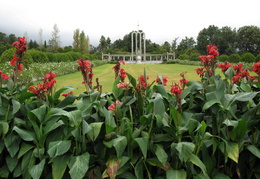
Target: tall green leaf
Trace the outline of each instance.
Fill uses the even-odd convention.
[[[147,155],[148,143],[148,137],[144,137],[140,138],[135,138],[135,140],[139,146],[142,152],[145,159],[146,159]]]
[[[66,140],[64,141],[60,141],[50,142],[48,151],[47,152],[50,156],[51,158],[62,155],[68,151],[71,145],[71,141],[70,140]]]
[[[96,122],[94,123],[89,124],[90,128],[91,126],[91,130],[88,131],[87,134],[89,138],[93,141],[95,141],[99,134],[101,130],[103,123],[104,122]]]
[[[183,163],[183,161],[185,162],[189,160],[195,148],[195,145],[193,143],[189,142],[179,142],[176,146],[176,148],[179,153],[178,154],[179,158]]]
[[[260,159],[260,149],[258,148],[254,145],[249,145],[247,148],[251,153]]]
[[[127,145],[127,138],[124,136],[118,136],[118,138],[114,139],[114,141],[113,146],[115,147],[117,155],[118,158],[122,156],[122,154],[124,151]]]
[[[155,153],[158,159],[163,165],[165,167],[166,167],[166,163],[168,159],[168,155],[167,154],[163,148],[162,145],[160,145],[156,144],[156,146]]]
[[[8,168],[10,172],[14,172],[13,171],[17,165],[19,160],[17,159],[19,158],[13,157],[12,157],[8,155],[6,158],[6,163]]]
[[[189,161],[193,163],[193,164],[197,166],[202,170],[203,174],[207,176],[207,172],[206,167],[203,162],[199,159],[199,157],[193,154],[192,154],[189,159]]]
[[[55,157],[53,160],[52,167],[52,175],[53,179],[62,179],[68,164],[70,157],[70,155],[66,155],[66,154],[64,155]]]
[[[7,136],[4,140],[4,145],[5,143],[6,148],[8,151],[11,157],[14,157],[18,151],[20,147],[19,147],[21,139],[21,138],[13,133],[12,133],[8,135]]]
[[[34,133],[32,132],[21,129],[16,126],[12,129],[17,132],[22,139],[26,141],[32,141],[36,140],[36,137]]]
[[[70,171],[69,172],[72,179],[79,179],[83,178],[88,170],[89,166],[89,162],[90,156],[88,152],[85,153],[79,156],[72,157],[68,165],[70,169]]]
[[[41,177],[44,167],[45,163],[45,159],[43,159],[39,164],[32,166],[29,170],[29,172],[33,179],[39,179]]]
[[[183,170],[178,170],[170,169],[166,171],[166,179],[186,179],[187,175],[187,172],[186,171],[182,169]]]

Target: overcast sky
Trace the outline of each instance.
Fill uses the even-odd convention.
[[[145,32],[146,38],[161,45],[166,41],[170,42],[179,36],[179,41],[187,36],[196,39],[199,32],[210,25],[214,25],[220,27],[227,26],[238,29],[240,27],[247,25],[254,25],[260,27],[260,14],[259,10],[260,0],[196,0],[22,0],[0,0],[0,32],[4,32],[8,35],[12,33],[18,36],[22,36],[27,33],[29,39],[38,40],[39,29],[43,29],[43,37],[47,42],[51,37],[51,33],[56,23],[60,31],[60,37],[62,42],[62,46],[72,45],[73,39],[73,33],[75,29],[84,30],[85,34],[89,36],[91,44],[95,46],[99,44],[100,37],[103,35],[110,38],[113,42],[118,39],[122,39],[123,36],[134,30],[138,30],[139,23],[139,29]]]

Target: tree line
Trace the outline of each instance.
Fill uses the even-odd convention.
[[[254,55],[258,55],[260,52],[260,28],[254,25],[241,27],[237,29],[226,26],[220,28],[214,25],[210,25],[210,26],[201,30],[198,34],[196,39],[187,36],[178,42],[179,38],[177,37],[170,42],[166,41],[161,45],[151,41],[150,39],[146,39],[146,52],[149,53],[154,54],[170,52],[175,52],[178,56],[184,54],[198,53],[201,54],[205,53],[207,44],[215,44],[218,48],[220,54],[230,55],[233,54],[242,54],[246,52],[252,53]],[[42,40],[42,30],[40,29],[38,41],[34,40],[30,40],[28,43],[28,49],[35,49],[48,52],[63,52],[74,51],[82,53],[111,53],[116,54],[121,53],[131,53],[131,31],[121,39],[117,39],[113,43],[110,38],[102,35],[97,46],[89,45],[89,38],[84,31],[80,31],[80,29],[75,29],[73,37],[73,44],[70,46],[60,47],[61,42],[57,25],[55,23],[52,33],[52,38],[47,42]],[[0,32],[0,56],[6,49],[11,48],[11,44],[18,38],[13,34],[7,35],[4,33]]]

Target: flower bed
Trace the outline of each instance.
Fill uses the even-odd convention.
[[[73,87],[68,86],[53,92],[55,82],[55,73],[49,72],[45,75],[43,83],[33,86],[20,85],[16,81],[21,71],[14,67],[14,73],[7,83],[6,87],[0,88],[0,178],[7,178],[119,178],[245,178],[258,178],[260,173],[260,128],[260,106],[259,99],[260,63],[255,63],[252,69],[257,75],[253,77],[240,65],[232,67],[228,62],[219,65],[223,72],[224,80],[216,73],[218,52],[214,45],[208,45],[208,54],[200,57],[202,67],[195,70],[197,74],[201,76],[201,81],[188,81],[185,77],[185,73],[181,73],[180,83],[172,84],[169,92],[163,87],[168,84],[169,78],[160,75],[150,83],[146,71],[136,79],[126,72],[122,67],[125,63],[119,60],[114,67],[115,77],[112,93],[101,94],[102,84],[93,84],[94,71],[90,62],[82,59],[78,60],[78,68],[82,73],[86,91],[78,96],[73,95]],[[19,56],[13,65],[21,68]],[[3,74],[1,80],[8,80]],[[65,99],[60,100],[61,94]]]

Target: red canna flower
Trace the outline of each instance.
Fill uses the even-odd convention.
[[[92,67],[95,65],[91,64],[89,60],[85,60],[82,58],[77,61],[78,65],[79,64],[78,68],[79,72],[80,70],[83,77],[83,80],[85,80],[81,83],[84,84],[85,84],[86,90],[91,89],[92,89],[92,79],[94,75],[93,70],[92,72]]]
[[[2,72],[1,77],[3,80],[9,79],[9,76],[7,74],[3,73]]]
[[[222,72],[226,72],[229,67],[231,67],[231,64],[226,61],[227,62],[218,64],[218,67],[222,69]]]
[[[121,89],[125,88],[126,90],[129,86],[129,82],[119,82],[121,83],[117,84],[117,87]]]
[[[182,93],[182,91],[179,85],[175,83],[174,85],[171,85],[171,91],[170,89],[171,93],[172,93],[176,95],[177,97],[181,95]]]
[[[118,100],[116,100],[115,104],[111,104],[108,108],[110,110],[115,111],[118,105],[123,105],[121,104],[123,103]]]
[[[61,95],[65,97],[70,96],[74,94],[72,90],[71,92],[67,93],[64,93]]]
[[[237,64],[239,65],[235,65],[234,64],[233,69],[236,73],[237,74],[241,73],[243,70],[242,66],[244,65],[241,63]]]
[[[164,84],[162,85],[166,86],[168,81],[168,77],[163,77],[161,82],[161,79],[157,77],[156,80],[157,83],[160,84]]]
[[[110,110],[115,111],[116,109],[116,105],[115,104],[111,104],[108,108]]]
[[[260,76],[260,62],[258,62],[254,64],[252,71],[253,71],[258,75]]]

